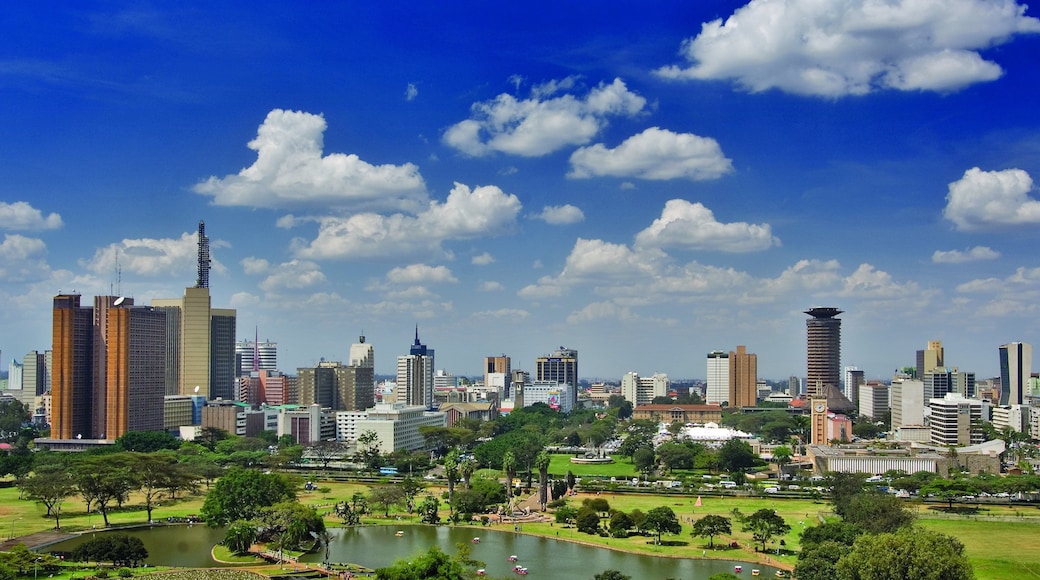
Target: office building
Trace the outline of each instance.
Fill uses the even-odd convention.
[[[636,372],[628,372],[621,379],[621,394],[624,398],[632,403],[632,407],[651,404],[655,397],[664,397],[668,395],[670,382],[666,373],[655,373],[650,377],[640,377]]]
[[[237,376],[244,377],[253,371],[268,370],[278,370],[277,361],[277,343],[267,340],[261,341],[255,340],[243,340],[235,343],[235,349]]]
[[[707,374],[706,381],[705,402],[709,404],[729,404],[730,388],[729,384],[730,376],[729,353],[717,350],[707,354]]]
[[[941,340],[928,341],[926,349],[917,351],[916,362],[916,375],[912,378],[922,379],[925,373],[934,369],[945,366],[944,359],[944,351]]]
[[[103,432],[98,437],[115,440],[130,431],[163,431],[164,427],[165,365],[166,314],[163,310],[145,306],[137,307],[116,302],[105,309],[107,322],[106,329],[106,408]]]
[[[51,391],[51,367],[52,351],[48,350],[44,352],[33,351],[26,353],[23,359],[23,367],[22,384],[25,391],[36,396],[41,396]]]
[[[814,307],[804,312],[811,317],[806,320],[807,330],[807,374],[806,389],[810,398],[819,395],[828,384],[838,387],[840,383],[841,333],[841,319],[836,318],[843,311],[832,307]]]
[[[420,342],[417,326],[414,341],[408,354],[397,357],[397,381],[395,395],[396,402],[412,406],[421,406],[427,409],[433,408],[434,400],[434,371],[435,357],[434,350]]]
[[[518,392],[522,392],[521,402],[515,404],[514,408],[528,407],[538,403],[542,403],[559,412],[568,413],[575,409],[572,405],[573,398],[570,394],[574,387],[568,384],[551,381],[535,381],[525,384],[522,388],[518,387]]]
[[[508,377],[511,373],[511,358],[503,354],[500,356],[490,356],[484,358],[484,384],[489,386],[491,381],[490,374],[501,374]],[[511,396],[508,383],[502,393],[502,398],[507,398]]]
[[[729,355],[729,391],[727,397],[731,407],[753,407],[757,405],[758,393],[757,355],[746,351],[746,346],[738,345],[735,352],[731,351]]]
[[[960,371],[956,368],[940,367],[925,372],[923,379],[925,400],[942,398],[949,393],[957,393],[966,398],[974,398],[976,394],[975,376],[974,372],[966,372]]]
[[[92,416],[91,423],[99,438],[103,438],[106,424],[106,415],[109,407],[107,389],[109,384],[107,379],[108,367],[107,359],[109,352],[107,341],[109,334],[109,310],[119,307],[128,307],[133,305],[133,299],[128,297],[110,296],[95,296],[92,314],[93,318],[93,337],[92,394]]]
[[[426,442],[419,429],[424,426],[439,427],[446,427],[446,417],[444,413],[429,411],[422,405],[408,405],[400,402],[391,404],[380,403],[367,411],[365,418],[356,421],[356,434],[361,435],[368,431],[375,433],[378,439],[380,452],[387,454],[403,450],[413,451],[425,448]]]
[[[1021,342],[1012,342],[999,347],[1001,382],[1000,399],[999,404],[1003,406],[1023,404],[1031,373],[1032,348],[1030,344]]]
[[[948,393],[942,398],[929,399],[931,439],[932,444],[942,447],[976,445],[985,442],[985,436],[981,429],[982,411],[983,403],[979,400],[966,398],[958,393]]]
[[[868,417],[872,419],[880,419],[889,409],[890,392],[889,386],[878,381],[871,380],[864,383],[860,388],[860,396],[858,404],[858,411],[860,415]]]
[[[571,397],[570,408],[577,408],[577,391],[579,386],[578,369],[578,351],[561,346],[551,354],[536,358],[536,366],[535,381],[549,381],[572,386],[569,392]]]
[[[307,406],[316,404],[335,411],[346,410],[363,410],[374,404],[374,376],[371,368],[351,366],[346,366],[337,361],[321,361],[316,367],[298,368],[299,404]]]
[[[53,350],[52,385],[52,439],[96,438],[92,423],[93,383],[93,308],[80,306],[80,294],[62,294],[53,298],[52,346]]]
[[[864,371],[854,366],[845,366],[845,378],[843,392],[846,397],[853,402],[858,402],[859,398],[859,393],[860,387],[865,381]]]
[[[923,381],[915,379],[898,377],[891,382],[891,422],[892,430],[895,431],[905,426],[919,426],[924,424],[925,394],[925,386]]]

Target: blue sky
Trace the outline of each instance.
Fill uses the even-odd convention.
[[[362,330],[375,347],[377,372],[389,373],[418,332],[437,355],[437,367],[459,374],[478,374],[484,356],[506,354],[522,369],[561,345],[578,350],[580,375],[615,378],[628,371],[703,378],[707,351],[745,345],[758,356],[760,377],[805,375],[805,308],[839,306],[843,321],[843,364],[863,367],[868,378],[888,378],[930,340],[943,340],[947,363],[986,377],[998,374],[997,346],[1015,340],[1038,344],[1040,178],[1040,21],[1037,9],[1009,0],[756,0],[651,2],[399,3],[22,3],[5,6],[0,16],[0,316],[2,363],[50,346],[51,297],[59,292],[132,295],[138,304],[179,295],[195,280],[195,228],[201,218],[213,243],[212,304],[237,309],[239,337],[277,340],[283,371],[345,356]]]

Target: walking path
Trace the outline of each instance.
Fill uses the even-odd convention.
[[[39,532],[6,540],[0,543],[0,551],[8,551],[18,544],[23,544],[31,550],[35,550],[36,548],[56,543],[75,536],[76,535],[58,531],[51,530],[49,531]]]

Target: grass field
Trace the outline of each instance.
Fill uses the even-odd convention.
[[[653,546],[646,537],[604,538],[578,533],[575,529],[548,523],[524,523],[522,532],[646,554],[673,557],[713,557],[727,559],[764,561],[767,556],[773,564],[792,565],[797,561],[795,555],[757,554],[747,548],[751,538],[736,525],[731,538],[716,538],[715,543],[725,545],[732,539],[742,546],[734,550],[707,550],[707,539],[690,537],[691,521],[712,513],[729,517],[735,507],[747,515],[761,508],[775,509],[793,529],[783,538],[788,549],[798,551],[801,530],[831,516],[828,503],[809,499],[786,499],[767,497],[702,497],[702,505],[695,508],[696,496],[637,494],[617,494],[603,492],[599,497],[607,500],[613,508],[630,511],[637,508],[645,512],[657,506],[668,506],[678,515],[683,526],[683,533],[662,539],[681,545]],[[976,513],[967,515],[944,515],[934,506],[917,506],[918,525],[956,537],[962,542],[980,580],[1002,580],[1008,578],[1040,578],[1040,544],[1034,540],[1040,535],[1040,509],[1034,506],[985,506]],[[20,500],[17,487],[0,488],[0,533],[4,537],[21,536],[53,529],[53,519],[43,517],[45,510],[33,502]],[[348,498],[355,492],[367,492],[368,486],[349,483],[321,482],[320,487],[330,487],[330,493],[300,492],[299,501],[320,508]],[[102,526],[100,515],[86,513],[80,498],[71,498],[63,506],[62,529],[71,533]],[[152,513],[156,520],[199,513],[204,499],[201,495],[165,502]],[[139,497],[132,497],[127,507],[110,513],[110,521],[115,525],[145,524],[146,516]],[[366,522],[375,524],[415,520],[405,514],[394,513],[389,520],[378,514],[367,517]],[[591,494],[580,494],[571,501],[576,504]],[[332,527],[339,523],[331,516],[326,522]],[[430,488],[438,497],[444,488]]]
[[[639,474],[632,463],[627,458],[615,457],[615,463],[607,464],[575,464],[570,462],[570,454],[553,454],[550,461],[549,474],[562,477],[569,471],[578,476],[616,477],[620,479],[629,479]]]

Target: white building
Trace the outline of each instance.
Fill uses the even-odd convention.
[[[713,351],[707,354],[707,380],[705,398],[705,402],[709,404],[723,404],[729,402],[730,387],[729,352]]]
[[[1030,418],[1030,411],[1029,407],[1022,405],[1010,405],[1006,406],[993,406],[991,409],[993,426],[998,430],[1009,427],[1016,431],[1025,433],[1029,432],[1028,422]]]
[[[277,433],[279,437],[290,434],[297,443],[306,446],[320,441],[336,440],[336,421],[335,414],[330,410],[315,404],[294,409],[284,408],[279,408]]]
[[[524,407],[528,407],[536,403],[543,403],[554,409],[567,414],[573,410],[573,398],[571,394],[574,387],[568,384],[563,384],[552,381],[536,381],[524,384],[521,394]]]
[[[357,426],[358,422],[367,418],[367,411],[338,411],[336,414],[336,440],[342,442],[352,444],[356,442],[358,434]]]
[[[891,385],[891,422],[893,431],[905,426],[924,424],[924,400],[925,386],[923,381],[906,378],[894,378]]]
[[[385,404],[381,403],[368,410],[365,418],[356,421],[356,437],[370,431],[375,433],[378,438],[381,453],[391,453],[401,450],[417,450],[425,448],[425,441],[419,431],[420,426],[446,427],[446,417],[444,413],[429,411],[422,405],[408,405],[401,403]]]
[[[864,371],[855,366],[845,366],[844,372],[843,394],[852,402],[858,402],[859,396],[860,386],[865,382],[864,377]]]
[[[874,419],[881,417],[889,409],[890,391],[889,386],[877,381],[870,381],[860,386],[860,395],[858,403],[858,414]]]
[[[655,373],[650,377],[640,377],[636,372],[628,372],[621,379],[621,395],[635,406],[650,404],[655,397],[667,396],[671,384],[666,373]]]
[[[944,398],[929,400],[931,437],[932,444],[939,446],[964,446],[982,444],[985,439],[983,432],[976,424],[983,419],[983,402],[979,400],[966,398],[958,393],[948,393]]]
[[[253,370],[277,370],[277,342],[244,340],[235,343],[235,354],[239,361],[238,372],[237,376],[249,376]]]

